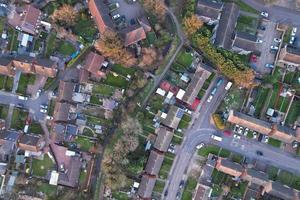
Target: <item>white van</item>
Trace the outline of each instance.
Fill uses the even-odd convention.
[[[225,90],[229,90],[231,87],[233,83],[232,82],[228,82],[225,88]]]
[[[20,96],[18,96],[18,99],[21,100],[28,100],[28,97]]]
[[[221,142],[222,141],[222,137],[214,135],[213,135],[210,137],[214,140]]]

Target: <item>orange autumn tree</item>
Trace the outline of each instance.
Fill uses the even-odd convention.
[[[143,0],[143,6],[147,12],[152,14],[157,17],[159,21],[164,21],[166,12],[164,4],[162,0]]]
[[[64,25],[69,26],[74,25],[77,15],[77,13],[72,6],[65,4],[64,3],[59,9],[55,10],[51,17],[54,22],[57,23],[61,23],[59,24]]]
[[[183,26],[185,34],[189,37],[190,37],[196,33],[203,25],[203,22],[195,15],[193,15],[189,17],[185,17],[183,20]]]

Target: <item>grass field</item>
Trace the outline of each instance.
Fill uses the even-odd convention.
[[[117,73],[126,77],[128,75],[129,75],[133,76],[136,71],[136,69],[128,67],[129,68],[126,68],[119,64],[114,64],[111,68],[111,70]]]
[[[268,88],[264,88],[260,87],[258,88],[258,92],[257,96],[254,101],[255,111],[255,115],[258,116],[259,116],[264,106],[266,99],[267,96],[269,92],[269,89]]]
[[[79,136],[77,136],[75,140],[75,141],[80,149],[83,151],[89,152],[87,151],[91,150],[89,149],[94,146],[94,143],[89,140],[89,139]]]
[[[47,172],[48,170],[53,168],[54,166],[54,164],[50,158],[47,154],[44,154],[44,158],[43,160],[33,159],[32,162],[32,174],[36,176],[43,177],[47,175]]]
[[[26,92],[28,85],[33,85],[35,81],[35,75],[31,74],[21,74],[19,81],[17,92],[18,93],[19,93],[24,96],[26,95]]]
[[[62,42],[61,44],[60,42],[58,49],[57,49],[59,53],[61,53],[63,55],[67,56],[73,54],[76,50],[75,48],[71,43],[67,42]]]
[[[128,81],[124,78],[120,76],[115,76],[111,73],[110,73],[106,76],[108,77],[104,80],[104,84],[105,84],[115,87],[123,88],[127,88],[128,84]]]
[[[293,124],[297,119],[300,115],[300,99],[294,98],[294,101],[293,101],[290,109],[286,119],[286,123],[289,124]]]
[[[193,56],[191,54],[184,51],[181,51],[177,57],[176,62],[186,67],[187,68],[192,64],[193,60]]]
[[[93,85],[93,89],[92,91],[94,95],[96,93],[99,94],[106,96],[110,96],[113,95],[113,94],[115,90],[115,88],[111,86],[103,84],[98,84],[96,85],[97,84]]]

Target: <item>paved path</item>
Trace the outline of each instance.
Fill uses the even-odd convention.
[[[269,19],[273,20],[272,21],[281,23],[290,24],[294,26],[300,27],[300,11],[295,11],[297,10],[282,7],[274,5],[266,5],[257,0],[241,0],[245,3],[249,5],[259,11],[267,11],[269,14]]]
[[[144,98],[143,105],[145,105],[149,98],[153,93],[159,84],[163,79],[166,73],[169,69],[174,61],[177,55],[181,49],[184,44],[186,39],[184,34],[181,28],[181,26],[173,12],[172,12],[170,8],[166,7],[167,14],[168,13],[171,17],[174,24],[175,22],[176,27],[177,35],[178,36],[180,41],[174,53],[166,65],[162,73],[161,74],[154,77],[154,83],[151,89],[146,97]]]

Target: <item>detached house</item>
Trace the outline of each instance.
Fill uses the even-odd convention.
[[[40,24],[41,11],[31,5],[26,5],[25,7],[19,8],[15,8],[15,10],[12,10],[9,16],[8,17],[8,23],[16,29],[32,35],[36,35],[38,31],[37,30]]]
[[[124,46],[127,47],[140,41],[146,39],[146,33],[144,29],[141,25],[137,25],[133,26],[130,26],[125,29],[121,33],[124,39]]]

